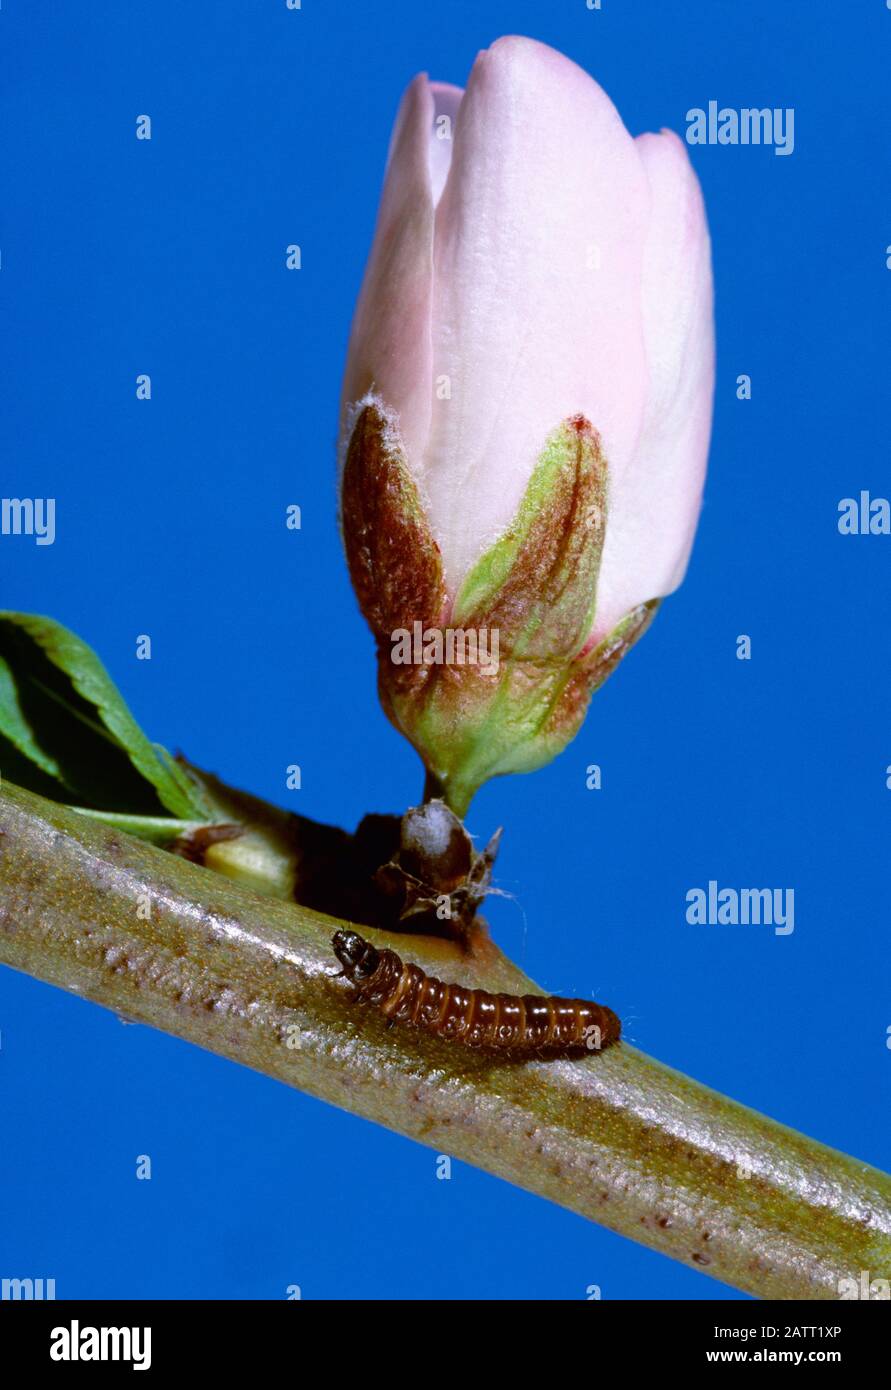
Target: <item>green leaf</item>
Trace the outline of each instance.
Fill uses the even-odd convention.
[[[57,779],[61,777],[61,770],[57,761],[43,750],[35,737],[34,731],[22,709],[14,676],[8,662],[0,655],[0,734],[10,741],[19,753],[34,763],[47,775]]]
[[[44,616],[0,611],[0,771],[18,781],[26,770],[25,786],[45,786],[48,777],[54,780],[56,799],[76,800],[88,807],[150,816],[165,812],[183,820],[207,819],[203,796],[165,749],[153,744],[141,730],[107,671],[88,645],[62,625]]]

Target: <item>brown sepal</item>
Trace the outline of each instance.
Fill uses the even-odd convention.
[[[437,623],[446,598],[440,552],[430,530],[416,485],[394,438],[392,428],[379,408],[369,403],[359,413],[352,432],[343,473],[341,499],[342,528],[351,579],[362,611],[380,645],[389,647],[392,633],[419,620],[426,625]]]

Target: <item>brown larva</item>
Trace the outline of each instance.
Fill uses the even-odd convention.
[[[333,949],[343,968],[341,973],[357,986],[356,1000],[374,1003],[390,1022],[405,1022],[439,1037],[462,1042],[467,1046],[495,1050],[521,1056],[574,1054],[603,1049],[619,1039],[621,1027],[618,1017],[603,1005],[583,1000],[541,995],[493,994],[481,989],[470,989],[429,976],[416,964],[406,963],[391,949],[379,950],[355,932],[337,931],[332,938]]]

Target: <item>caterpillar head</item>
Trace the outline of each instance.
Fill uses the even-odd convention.
[[[353,981],[361,981],[373,974],[379,961],[379,953],[372,945],[357,933],[349,931],[337,931],[332,938],[332,947],[343,968],[342,974]]]

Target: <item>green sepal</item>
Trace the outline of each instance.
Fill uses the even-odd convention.
[[[608,470],[598,434],[582,416],[562,423],[548,438],[514,518],[506,532],[480,557],[461,586],[450,622],[456,627],[498,629],[501,643],[515,659],[552,661],[573,656],[584,646],[594,621],[597,585],[606,526]]]
[[[389,715],[419,751],[431,777],[451,807],[462,816],[478,786],[493,776],[534,770],[550,761],[578,732],[591,695],[646,628],[657,606],[655,601],[633,609],[597,647],[588,647],[595,620],[598,581],[608,518],[608,467],[598,434],[582,416],[565,421],[549,436],[511,525],[474,565],[459,590],[447,626],[499,636],[498,672],[475,665],[396,668],[396,675],[383,648],[379,668],[381,692]]]

